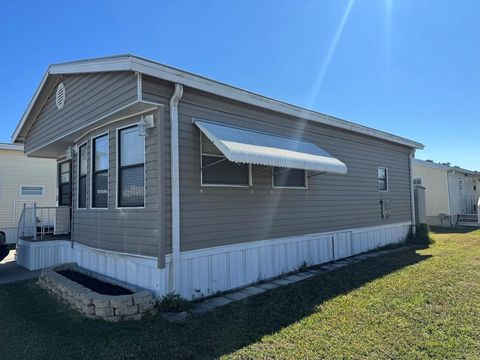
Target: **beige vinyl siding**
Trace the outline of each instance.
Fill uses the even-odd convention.
[[[117,173],[117,128],[135,124],[141,118],[135,117],[114,123],[98,129],[79,140],[78,145],[88,141],[87,201],[87,209],[77,209],[78,162],[76,157],[73,163],[73,189],[74,223],[73,233],[74,241],[87,246],[101,249],[140,255],[157,256],[160,244],[160,230],[159,221],[160,217],[159,208],[158,167],[157,130],[160,122],[156,119],[154,129],[150,129],[145,144],[145,162],[146,185],[145,208],[126,209],[116,209],[117,183],[116,177]],[[108,209],[91,209],[91,139],[108,131],[109,137],[109,190]]]
[[[137,100],[137,76],[132,72],[113,72],[109,73],[100,73],[65,75],[60,81],[65,84],[66,92],[65,106],[60,111],[56,106],[56,86],[53,90],[39,114],[28,134],[25,141],[25,152],[27,153],[56,139],[63,135],[78,129],[96,120]]]
[[[422,178],[422,186],[425,187],[426,211],[426,216],[431,217],[438,217],[440,213],[449,214],[448,194],[447,173],[446,169],[439,169],[427,166],[423,166],[414,161],[413,166],[413,178]]]
[[[380,140],[250,107],[186,88],[179,107],[180,119],[180,155],[181,247],[183,251],[207,247],[283,237],[407,221],[411,221],[409,162],[409,148]],[[213,187],[200,187],[200,156],[199,131],[192,123],[192,118],[200,118],[285,136],[298,137],[314,143],[345,163],[349,171],[346,176],[323,174],[308,178],[309,186],[307,190],[291,189],[272,189],[271,169],[253,165],[253,188]],[[377,171],[378,166],[389,168],[389,192],[378,192]],[[380,199],[391,199],[392,217],[387,220],[381,220]]]
[[[23,202],[31,206],[35,203],[39,206],[56,206],[56,164],[55,160],[30,158],[26,157],[22,151],[6,150],[0,150],[0,229],[8,227],[16,227],[23,207]],[[20,196],[20,185],[44,186],[44,193],[42,197],[33,196],[25,197]]]

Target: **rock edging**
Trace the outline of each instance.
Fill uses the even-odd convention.
[[[127,285],[90,272],[86,270],[79,268],[74,264],[66,264],[61,266],[42,270],[38,281],[41,287],[47,290],[52,294],[77,311],[89,318],[94,319],[101,319],[112,322],[130,320],[140,320],[144,315],[149,314],[156,313],[156,301],[153,296],[152,292]],[[133,292],[133,294],[127,295],[103,295],[95,292],[80,284],[61,275],[56,271],[67,270],[65,269],[73,270],[106,282],[121,286]]]

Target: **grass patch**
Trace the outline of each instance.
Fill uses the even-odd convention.
[[[158,314],[140,322],[114,323],[85,319],[50,297],[32,281],[0,286],[0,348],[2,359],[85,359],[89,358],[102,359],[163,358],[168,359],[203,358],[298,358],[441,359],[478,358],[480,350],[480,231],[453,232],[442,229],[431,229],[435,232],[435,244],[420,250],[408,249],[364,261],[297,283],[268,292],[243,302],[234,303],[204,316],[191,319],[182,324],[167,323]]]

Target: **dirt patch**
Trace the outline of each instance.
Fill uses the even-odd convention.
[[[57,272],[58,273],[73,281],[74,281],[84,286],[93,291],[103,295],[130,295],[134,293],[129,290],[122,287],[105,282],[91,277],[73,270],[62,270]]]

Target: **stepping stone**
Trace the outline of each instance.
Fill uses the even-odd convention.
[[[270,282],[266,283],[258,284],[257,287],[258,287],[265,290],[270,290],[274,289],[278,287],[278,285],[271,283],[273,282]]]
[[[302,278],[302,279],[306,279],[311,277],[318,273],[318,271],[314,272],[316,273],[305,272],[299,273],[295,275],[298,276]]]
[[[297,282],[303,280],[304,280],[304,278],[300,276],[296,275],[291,275],[286,277],[283,279],[290,280],[293,282]]]
[[[247,294],[249,296],[251,296],[259,294],[265,292],[266,290],[256,286],[251,286],[241,290],[240,292]]]
[[[212,306],[207,303],[203,302],[201,303],[195,304],[193,308],[188,311],[195,314],[203,314],[212,310],[216,308]]]
[[[288,280],[285,278],[281,279],[279,279],[272,282],[273,283],[277,285],[282,286],[287,285],[292,283],[294,281]]]
[[[243,293],[239,291],[232,293],[230,293],[223,296],[225,297],[232,300],[233,301],[237,301],[242,300],[248,297],[249,295],[245,293]]]
[[[170,322],[183,322],[188,318],[188,314],[185,310],[184,312],[177,313],[173,312],[167,312],[161,313],[161,316],[165,319]]]
[[[219,297],[218,297],[207,300],[203,303],[205,303],[213,307],[219,307],[224,306],[232,302],[233,302],[233,300],[225,297],[223,296]]]

